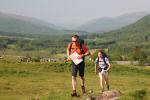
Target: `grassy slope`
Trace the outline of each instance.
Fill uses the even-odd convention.
[[[54,28],[58,27],[54,25],[50,23],[49,23],[36,19],[23,16],[13,14],[9,14],[3,13],[0,12],[0,22],[1,20],[0,26],[0,30],[6,32],[22,33],[25,34],[23,33],[28,34],[57,34],[64,33]]]
[[[39,97],[43,100],[71,100],[70,94],[71,92],[70,68],[70,64],[60,63],[27,63],[29,64],[23,63],[17,63],[4,60],[0,60],[0,99],[3,100],[34,100],[34,98],[38,96]],[[111,89],[113,89],[120,90],[123,94],[123,96],[119,99],[124,100],[146,100],[150,99],[150,69],[141,68],[130,66],[125,66],[113,65],[113,69],[112,69],[110,77],[111,79]],[[88,64],[88,65],[86,73],[86,85],[88,90],[92,89],[94,92],[93,96],[94,95],[98,95],[100,92],[99,81],[98,76],[94,74],[91,70],[93,70],[93,68],[92,64]],[[80,88],[78,83],[78,92],[81,93]],[[79,99],[83,100],[87,96],[83,96]],[[73,98],[73,100],[76,100],[76,98]]]

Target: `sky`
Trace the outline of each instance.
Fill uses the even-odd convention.
[[[88,21],[94,19],[104,17],[114,17],[127,13],[137,12],[146,11],[150,11],[150,0],[0,0],[0,11],[10,13],[22,15],[36,18],[50,22],[55,23],[69,23],[80,24]]]

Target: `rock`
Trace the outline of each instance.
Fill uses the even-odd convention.
[[[101,94],[101,95],[96,97],[96,100],[116,100],[123,94],[121,92],[116,90],[111,90],[113,91],[106,91]]]
[[[116,100],[123,94],[121,92],[116,90],[111,90],[113,91],[106,91],[101,94],[98,96],[90,96],[85,100]]]
[[[93,90],[89,90],[88,93],[91,93],[89,94],[93,93]]]
[[[85,100],[96,100],[96,97],[92,96],[90,96]]]

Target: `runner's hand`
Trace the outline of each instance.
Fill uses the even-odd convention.
[[[76,58],[81,59],[82,59],[84,55],[81,55]]]
[[[110,69],[107,69],[106,72],[109,72]]]
[[[68,56],[67,61],[71,61],[71,58],[69,57]]]

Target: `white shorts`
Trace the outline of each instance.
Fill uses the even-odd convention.
[[[102,71],[100,73],[103,75],[107,75],[109,73],[107,71],[102,69]]]

